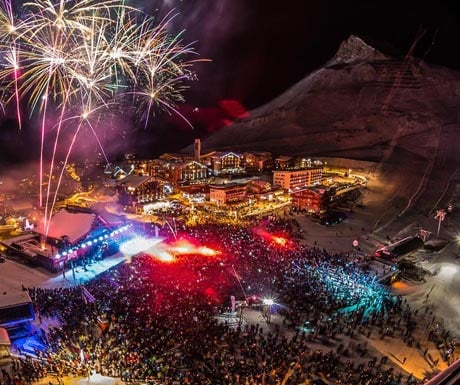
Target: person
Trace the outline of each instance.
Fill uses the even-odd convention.
[[[173,264],[160,263],[148,255],[140,254],[131,260],[129,264],[121,264],[95,278],[87,284],[96,299],[94,306],[85,306],[78,288],[43,289],[35,288],[31,289],[38,310],[48,317],[58,314],[64,327],[49,330],[50,360],[46,362],[50,370],[61,364],[66,376],[81,369],[81,362],[68,353],[77,346],[91,353],[91,360],[96,363],[96,370],[102,374],[127,380],[147,381],[153,377],[164,378],[166,382],[186,382],[179,374],[186,372],[187,383],[216,383],[227,385],[240,383],[238,377],[260,377],[262,373],[277,373],[277,368],[288,364],[303,351],[306,365],[295,369],[302,375],[312,375],[320,369],[330,380],[342,380],[350,374],[347,384],[366,383],[369,379],[369,374],[346,365],[343,357],[360,360],[368,354],[366,344],[340,353],[326,349],[311,350],[308,345],[311,340],[327,343],[340,334],[350,336],[355,329],[364,335],[387,320],[395,323],[401,313],[407,318],[408,310],[405,303],[396,299],[368,274],[361,271],[358,263],[351,262],[347,253],[330,253],[323,248],[298,245],[285,249],[272,245],[252,229],[205,224],[184,230],[188,236],[205,245],[211,240],[221,246],[222,253],[215,260],[194,255],[179,259]],[[227,300],[239,290],[238,281],[225,267],[227,252],[240,274],[245,274],[239,283],[247,290],[248,297],[263,291],[266,278],[270,278],[270,286],[284,304],[281,309],[274,305],[273,309],[291,329],[279,329],[270,325],[263,329],[257,324],[237,322],[233,327],[230,322],[219,324],[215,317],[228,307],[230,301],[219,301],[212,288]],[[93,330],[88,330],[87,324],[98,316],[96,309],[101,310],[101,303],[111,324],[102,337],[94,338]],[[307,334],[291,333],[298,325],[304,324],[307,316],[316,330]],[[287,225],[275,218],[265,224],[272,234],[280,233]],[[218,357],[228,357],[227,350],[232,357],[241,356],[241,361],[225,366]],[[390,385],[392,378],[388,375],[386,380],[377,381],[374,385]],[[278,377],[274,374],[273,383],[282,381],[282,372]],[[379,365],[374,365],[373,371],[383,375]],[[324,315],[328,315],[328,321],[317,323]],[[352,306],[356,309],[345,312],[340,311]],[[168,353],[173,347],[180,355]],[[202,361],[206,359],[206,370],[202,370]],[[176,371],[177,366],[187,370]],[[262,366],[251,364],[260,361]],[[219,372],[219,382],[215,377]],[[369,293],[373,299],[366,298]]]

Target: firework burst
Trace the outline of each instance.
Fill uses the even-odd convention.
[[[194,61],[187,58],[195,54],[192,46],[182,43],[182,32],[176,35],[168,34],[167,27],[175,15],[170,14],[158,23],[151,17],[134,8],[127,6],[123,0],[37,0],[25,3],[17,16],[10,0],[0,0],[0,64],[1,106],[15,103],[20,127],[23,114],[19,106],[27,103],[29,116],[38,114],[41,120],[40,183],[40,206],[44,208],[45,230],[48,228],[62,175],[59,175],[54,197],[50,197],[50,188],[56,160],[56,154],[61,142],[63,129],[72,129],[71,142],[67,149],[63,169],[67,163],[75,141],[83,126],[89,127],[89,131],[95,135],[99,144],[98,135],[91,120],[94,114],[100,116],[102,111],[119,110],[131,107],[147,121],[156,110],[163,110],[180,115],[176,108],[183,99],[183,92],[187,86],[187,82],[194,79],[192,68]],[[53,145],[50,164],[48,186],[46,193],[42,191],[44,170],[44,144],[50,134]],[[49,130],[46,126],[49,115],[57,117],[53,129]]]

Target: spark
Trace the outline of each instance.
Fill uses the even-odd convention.
[[[181,117],[191,126],[190,122],[177,110],[177,105],[184,100],[183,94],[191,80],[196,79],[191,67],[197,62],[188,58],[196,54],[192,45],[183,43],[183,31],[175,35],[168,33],[168,26],[175,16],[172,12],[158,23],[152,17],[133,7],[126,5],[124,0],[37,0],[26,2],[16,13],[11,0],[0,0],[0,58],[0,104],[2,108],[11,103],[16,103],[18,122],[21,128],[21,100],[27,101],[28,116],[39,115],[41,123],[40,164],[40,207],[46,202],[44,226],[51,218],[63,172],[82,127],[89,127],[102,149],[95,127],[91,122],[94,110],[111,116],[111,109],[132,108],[144,118],[146,126],[150,116],[161,110],[176,114]],[[56,155],[61,143],[61,132],[70,125],[72,139],[65,152],[64,164],[58,177],[54,197],[49,196]],[[45,142],[54,133],[47,191],[44,198],[42,190],[45,158]],[[49,130],[47,121],[53,116],[57,116],[56,130]],[[48,208],[49,201],[53,204]]]

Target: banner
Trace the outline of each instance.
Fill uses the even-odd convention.
[[[109,326],[109,321],[101,318],[102,317],[97,317],[97,324],[98,326],[101,330],[103,333]]]
[[[94,303],[95,302],[95,298],[86,288],[82,286],[82,298],[85,303],[86,304],[90,303]]]

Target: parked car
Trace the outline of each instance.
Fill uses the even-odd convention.
[[[346,215],[342,212],[333,212],[327,214],[321,219],[320,224],[327,226],[332,226],[342,222],[346,217]]]

